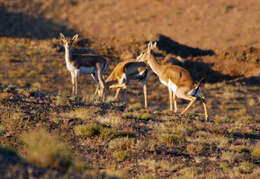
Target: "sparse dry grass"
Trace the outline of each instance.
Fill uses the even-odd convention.
[[[67,168],[72,165],[72,153],[71,151],[66,144],[59,141],[56,136],[53,136],[49,134],[46,130],[42,129],[38,129],[23,135],[22,140],[24,142],[26,149],[26,154],[25,156],[26,160],[27,160],[40,167],[47,167],[59,169]]]
[[[258,143],[254,146],[253,147],[251,153],[251,155],[257,159],[259,159],[260,157],[260,143],[258,140]]]
[[[202,89],[206,97],[209,109],[210,121],[204,121],[201,106],[192,108],[186,115],[177,114],[168,110],[168,98],[167,89],[161,85],[157,88],[159,84],[158,78],[151,77],[148,88],[154,89],[148,92],[149,102],[149,109],[144,111],[142,91],[133,87],[133,94],[129,95],[129,107],[126,112],[122,103],[116,103],[109,100],[102,103],[94,98],[90,93],[94,90],[95,85],[92,79],[82,75],[80,82],[80,95],[76,97],[71,97],[71,80],[64,61],[64,54],[53,51],[32,49],[30,43],[19,43],[16,48],[18,56],[12,55],[7,52],[0,55],[0,59],[10,57],[5,61],[0,61],[0,145],[14,147],[31,165],[46,166],[43,170],[50,168],[70,168],[64,172],[86,171],[84,167],[97,168],[103,168],[95,172],[103,176],[111,170],[112,175],[119,177],[140,178],[211,178],[216,176],[223,177],[259,177],[259,145],[258,131],[259,101],[258,93],[259,87],[255,86],[238,85],[221,82],[213,84],[207,83]],[[178,99],[179,111],[188,104]],[[35,129],[46,128],[47,132],[29,132]],[[19,70],[13,67],[18,63],[24,67]],[[75,160],[74,156],[82,158],[83,162]],[[25,131],[29,131],[28,136],[23,135]],[[125,173],[121,176],[117,176],[116,173]],[[40,145],[47,145],[43,150]],[[10,68],[10,72],[5,70]],[[165,89],[165,94],[161,92]],[[42,157],[47,159],[42,161]]]
[[[99,135],[102,127],[99,124],[95,123],[88,123],[90,124],[82,125],[75,126],[74,130],[76,135],[81,136],[91,137]]]

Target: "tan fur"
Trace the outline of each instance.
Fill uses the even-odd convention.
[[[66,65],[68,69],[71,73],[72,78],[72,82],[73,88],[72,87],[73,95],[74,95],[78,93],[78,81],[80,73],[84,73],[91,74],[94,79],[96,83],[96,88],[95,95],[97,92],[99,96],[102,97],[104,96],[105,82],[104,84],[103,75],[104,71],[108,68],[108,63],[106,59],[102,56],[94,54],[78,54],[72,53],[73,50],[72,45],[78,38],[78,34],[74,35],[72,39],[68,38],[67,38],[61,33],[60,32],[60,37],[63,43],[65,50],[65,57]]]
[[[143,87],[145,104],[145,108],[147,108],[147,90],[146,83],[148,78],[150,74],[150,71],[148,67],[145,63],[141,62],[137,62],[136,60],[132,59],[133,60],[128,60],[118,63],[117,65],[107,79],[106,78],[106,83],[114,81],[116,81],[119,83],[117,84],[111,85],[110,88],[116,88],[116,90],[117,90],[114,98],[117,99],[121,88],[125,90],[124,95],[124,101],[126,105],[127,103],[126,95],[127,93],[127,89],[129,82],[130,79],[136,79],[138,78],[138,74],[143,74],[143,79],[140,79],[142,82]]]
[[[190,74],[187,70],[181,67],[180,66],[167,64],[163,65],[159,65],[156,60],[152,50],[156,47],[156,43],[152,44],[151,41],[148,46],[148,49],[143,60],[147,62],[151,68],[154,73],[156,73],[162,83],[168,87],[169,95],[170,106],[170,110],[173,110],[173,104],[174,102],[175,112],[177,112],[177,106],[176,97],[177,97],[190,101],[190,102],[186,108],[182,111],[182,114],[184,114],[196,100],[196,99],[200,98],[203,104],[205,115],[205,119],[207,120],[208,119],[208,115],[205,102],[203,97],[198,97],[189,95],[189,93],[193,90],[198,91],[201,83],[201,81],[197,84],[194,83]]]

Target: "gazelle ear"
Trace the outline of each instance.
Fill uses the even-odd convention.
[[[151,49],[152,43],[153,42],[149,41],[147,51],[149,53]]]
[[[65,40],[65,35],[64,37],[63,33],[60,32],[60,38],[63,40]]]
[[[77,34],[75,34],[72,39],[72,41],[76,41],[78,39],[79,35]]]
[[[157,46],[157,42],[154,42],[152,45],[152,49],[156,48]]]

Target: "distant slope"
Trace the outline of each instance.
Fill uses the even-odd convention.
[[[12,24],[0,29],[1,34],[7,34],[8,31],[15,32],[24,31],[25,37],[29,36],[25,32],[35,28],[36,37],[51,37],[55,36],[56,31],[63,31],[66,33],[73,33],[68,29],[73,29],[79,32],[85,37],[92,36],[105,38],[114,36],[117,38],[140,38],[144,37],[148,39],[159,33],[166,35],[180,43],[196,47],[211,49],[220,48],[237,45],[253,45],[260,48],[260,41],[255,38],[260,36],[259,18],[260,16],[260,1],[250,0],[232,0],[227,2],[226,0],[212,1],[201,0],[195,1],[190,0],[186,1],[176,0],[178,1],[162,0],[137,0],[133,1],[101,0],[90,1],[80,0],[27,0],[23,1],[15,0],[10,1],[2,1],[0,4],[1,9],[0,14],[1,23],[5,19]],[[4,17],[2,11],[4,9],[6,14],[11,14],[11,18]],[[22,13],[23,18],[16,18],[19,13]],[[45,35],[50,31],[51,35]],[[51,31],[55,31],[53,35]]]

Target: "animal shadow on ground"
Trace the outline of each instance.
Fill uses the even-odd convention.
[[[202,50],[204,49],[190,47],[179,43],[171,39],[171,38],[161,34],[158,34],[156,38],[158,43],[157,46],[159,49],[164,51],[168,54],[173,54],[177,56],[179,56],[183,58],[192,57],[203,56],[207,56],[207,55],[211,56],[216,54],[215,53],[213,50]]]
[[[1,21],[0,30],[0,36],[4,37],[20,38],[24,38],[43,39],[56,38],[60,31],[67,35],[71,35],[76,34],[74,30],[66,27],[66,26],[59,24],[47,19],[40,17],[35,17],[21,13],[17,13],[9,12],[3,7],[0,7],[0,23]]]
[[[213,63],[204,63],[202,58],[204,57],[202,56],[212,56],[216,53],[212,50],[202,50],[204,49],[190,47],[179,43],[164,35],[160,34],[156,37],[157,41],[157,45],[158,49],[167,53],[167,54],[182,57],[180,58],[185,59],[182,61],[171,56],[166,61],[174,65],[178,65],[188,70],[191,74],[194,81],[198,81],[202,78],[205,78],[208,83],[214,83],[223,81],[227,80],[231,80],[238,77],[233,77],[228,75],[222,74],[220,72],[212,70]],[[160,56],[159,54],[155,54],[155,55]],[[186,60],[187,58],[190,60]]]
[[[236,80],[229,82],[232,84],[237,83],[235,82],[241,83],[247,86],[260,86],[260,76],[254,76],[252,77],[245,78],[241,78],[235,79]]]

